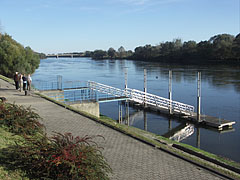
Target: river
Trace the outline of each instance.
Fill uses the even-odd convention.
[[[196,108],[197,102],[197,72],[201,70],[202,78],[201,86],[202,90],[202,98],[201,113],[237,122],[232,129],[220,132],[215,130],[202,127],[193,126],[193,133],[181,140],[182,142],[215,154],[240,162],[240,66],[235,66],[219,65],[215,66],[177,65],[168,65],[159,63],[125,60],[92,60],[88,58],[48,58],[41,61],[40,66],[32,76],[33,82],[39,80],[43,80],[47,81],[56,79],[56,75],[63,75],[63,81],[71,81],[80,80],[82,81],[91,80],[118,88],[124,89],[124,69],[128,68],[128,87],[136,89],[143,90],[144,82],[144,69],[147,69],[147,92],[168,98],[168,73],[171,68],[173,73],[172,88],[172,93],[173,100],[192,105]],[[170,132],[174,133],[182,129],[186,128],[186,124],[176,119],[170,119],[155,113],[145,112],[130,108],[130,125],[142,129],[152,132],[156,134],[165,136]],[[100,113],[116,120],[118,119],[118,102],[100,103]]]

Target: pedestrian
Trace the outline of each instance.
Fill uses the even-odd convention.
[[[24,91],[27,90],[27,78],[25,74],[22,76],[23,84],[23,89]]]
[[[21,93],[22,83],[22,74],[20,73],[18,74],[19,82],[19,89]]]
[[[18,72],[16,72],[14,76],[14,80],[16,89],[17,91],[19,87],[19,81]]]
[[[27,81],[27,88],[30,92],[31,91],[31,87],[32,79],[30,75],[31,74],[28,74]]]

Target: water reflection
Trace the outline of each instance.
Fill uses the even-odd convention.
[[[173,64],[167,65],[169,64],[155,63],[146,63],[138,61],[133,62],[136,67],[136,71],[142,72],[145,67],[147,69],[149,74],[156,74],[157,76],[161,76],[167,78],[168,76],[168,71],[169,69],[173,70],[174,74],[173,77],[175,82],[181,83],[183,81],[187,81],[188,83],[192,83],[196,81],[196,72],[200,71],[201,73],[202,71],[202,80],[207,82],[213,86],[217,87],[218,88],[228,88],[228,86],[234,86],[235,90],[240,93],[240,66],[238,65],[223,65],[197,66],[192,65],[190,66],[184,66]]]
[[[190,136],[194,133],[194,125],[186,123],[181,123],[181,124],[174,128],[168,131],[166,134],[162,135],[162,136],[178,142],[179,142],[185,139]]]

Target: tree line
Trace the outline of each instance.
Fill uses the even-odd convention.
[[[44,55],[35,52],[29,47],[25,47],[13,39],[10,35],[6,34],[7,33],[3,34],[0,33],[0,73],[5,76],[12,77],[15,72],[19,72],[29,74],[33,73],[39,66],[40,62],[40,55]]]
[[[135,48],[134,52],[130,51],[132,50],[127,51],[121,46],[117,51],[113,48],[109,48],[108,51],[100,50],[96,50],[92,52],[89,51],[85,52],[85,55],[94,59],[127,59],[147,61],[171,62],[178,63],[203,63],[216,62],[233,63],[231,62],[240,63],[240,33],[236,37],[229,34],[220,34],[212,37],[206,41],[202,41],[198,43],[194,41],[190,41],[184,42],[180,39],[175,39],[172,41],[163,42],[155,46],[150,45],[140,46]]]

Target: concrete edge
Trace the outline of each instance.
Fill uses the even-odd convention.
[[[226,164],[210,157],[204,155],[200,153],[187,148],[177,144],[175,144],[171,145],[175,148],[179,149],[185,152],[193,155],[205,160],[213,163],[222,167],[230,170],[236,173],[240,174],[240,169]]]
[[[170,150],[160,147],[158,147],[154,144],[138,137],[134,136],[134,135],[116,127],[100,120],[96,117],[89,115],[78,110],[72,109],[74,108],[69,108],[68,105],[65,105],[58,102],[46,96],[39,93],[34,93],[37,95],[60,106],[65,108],[90,119],[96,122],[115,130],[126,135],[144,143],[158,149],[163,151],[176,157],[181,159],[198,166],[202,168],[218,175],[225,178],[233,180],[237,177],[232,178],[229,174],[225,173],[218,169],[209,166],[205,166],[198,162],[186,157],[184,157]],[[237,169],[237,173],[233,170],[235,167],[230,166],[209,157],[203,155],[194,151],[177,144],[174,144],[171,146],[186,153],[197,157],[208,162],[215,164],[240,175]],[[167,144],[161,143],[162,144],[166,146],[168,146]],[[240,176],[239,175],[239,178],[240,180]]]

